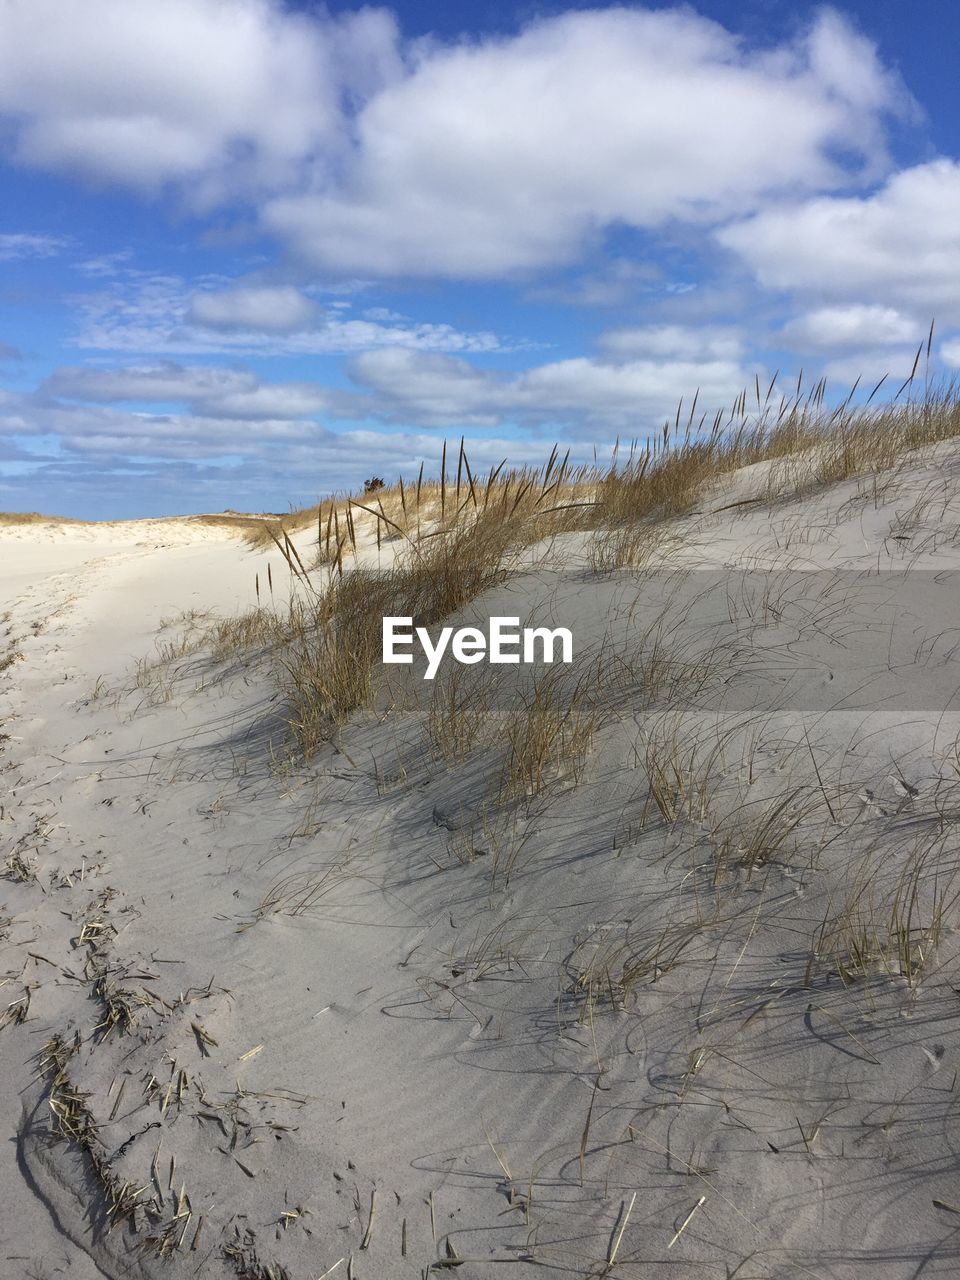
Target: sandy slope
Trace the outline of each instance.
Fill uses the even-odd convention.
[[[74,538],[36,528],[0,536],[0,601],[22,656],[1,675],[0,860],[17,855],[0,884],[0,1007],[30,995],[26,1019],[0,1029],[0,1123],[11,1138],[0,1151],[0,1272],[56,1276],[319,1276],[410,1277],[461,1258],[461,1276],[555,1275],[905,1277],[957,1274],[959,1005],[954,912],[937,945],[923,937],[923,979],[908,981],[889,957],[846,986],[830,958],[810,962],[817,931],[868,877],[879,899],[905,848],[937,847],[941,888],[955,875],[957,716],[960,554],[954,542],[957,457],[944,450],[879,493],[869,482],[774,508],[757,503],[690,518],[663,574],[593,576],[575,538],[477,604],[468,616],[519,612],[572,625],[580,649],[628,648],[658,619],[679,676],[657,699],[635,674],[609,683],[601,723],[579,781],[561,771],[544,796],[492,804],[502,739],[449,770],[428,752],[417,713],[386,708],[357,717],[340,743],[304,766],[288,757],[277,690],[264,666],[188,655],[136,681],[135,661],[154,651],[161,622],[189,609],[246,609],[266,562],[222,531],[158,522]],[[59,1034],[65,1078],[98,1126],[98,1145],[120,1201],[133,1187],[144,1207],[110,1231],[102,1185],[76,1147],[51,1138],[50,1079],[38,1078],[38,1053]],[[704,790],[669,824],[650,798],[651,750],[674,732],[670,706],[687,709],[677,737]],[[704,507],[750,497],[763,477],[743,475]],[[493,697],[493,718],[516,704],[513,687]],[[689,674],[709,655],[713,666],[701,689]]]

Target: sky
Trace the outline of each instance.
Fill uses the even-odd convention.
[[[409,1],[391,7],[237,0],[0,0],[0,507],[98,519],[231,510],[281,511],[381,476],[437,471],[442,442],[463,436],[475,471],[500,462],[543,463],[555,441],[577,460],[608,457],[614,439],[644,439],[697,395],[697,416],[730,405],[744,387],[827,378],[833,395],[906,377],[934,320],[933,375],[949,380],[960,367],[960,7],[951,0],[858,0],[826,7],[773,0],[704,0],[700,4],[555,5]]]

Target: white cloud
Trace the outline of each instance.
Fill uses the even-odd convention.
[[[24,394],[0,400],[0,430],[23,436],[54,433],[64,448],[109,453],[131,457],[162,456],[177,458],[253,456],[275,444],[314,438],[327,430],[318,423],[303,419],[261,416],[255,420],[198,412],[151,413],[101,404],[63,402],[39,395]]]
[[[192,456],[183,423],[191,422],[209,439],[221,439],[229,424],[243,423],[242,436],[254,430],[298,439],[332,423],[364,420],[452,430],[468,427],[556,428],[568,435],[581,430],[589,436],[640,435],[655,429],[698,389],[698,415],[728,406],[754,374],[730,359],[569,359],[549,362],[511,373],[482,369],[462,358],[402,348],[385,348],[362,352],[347,366],[357,389],[328,388],[316,382],[266,382],[245,368],[167,363],[113,367],[61,367],[29,396],[11,394],[6,405],[8,428],[30,434],[51,431],[74,437],[93,434],[100,440],[118,432],[127,437],[134,422],[152,438],[184,440],[185,456]],[[163,406],[161,413],[128,406]]]
[[[386,307],[376,306],[374,307],[366,308],[363,313],[364,319],[371,320],[380,323],[405,323],[410,317]]]
[[[822,9],[798,38],[772,49],[756,49],[689,9],[622,7],[568,13],[532,22],[513,37],[402,42],[389,12],[363,8],[338,17],[264,0],[96,0],[94,22],[89,0],[8,0],[0,6],[0,110],[19,162],[153,192],[169,184],[200,208],[242,195],[262,211],[262,225],[310,263],[336,273],[489,277],[567,262],[616,225],[655,229],[678,217],[699,222],[749,211],[774,194],[830,190],[882,171],[887,161],[883,139],[884,113],[905,108],[908,96],[869,43],[834,12]]]
[[[86,276],[93,278],[106,278],[118,275],[125,265],[133,257],[132,250],[125,249],[111,253],[107,253],[95,256],[73,264],[75,270]]]
[[[782,339],[795,350],[827,354],[848,348],[865,349],[909,343],[918,344],[930,327],[894,308],[877,304],[852,304],[843,306],[826,307],[803,313],[787,322],[781,330]]]
[[[99,417],[91,409],[85,417],[63,413],[52,415],[65,448],[69,451],[130,459],[145,458],[168,458],[174,460],[262,456],[274,446],[287,446],[326,434],[325,428],[311,423],[308,431],[301,423],[265,419],[256,421],[219,419],[187,414],[163,416],[116,413]]]
[[[690,11],[616,8],[567,14],[533,24],[516,37],[446,47],[433,42],[414,59],[410,74],[385,86],[358,114],[357,143],[340,190],[319,179],[316,192],[282,195],[266,205],[264,224],[320,267],[391,274],[440,272],[459,277],[485,277],[567,261],[610,224],[655,228],[676,217],[700,221],[741,211],[778,192],[831,188],[851,177],[836,161],[839,151],[858,158],[871,174],[884,163],[880,115],[905,100],[896,80],[881,67],[873,47],[830,11],[820,13],[803,39],[770,52],[752,52],[718,25]]]
[[[917,355],[917,345],[911,347],[888,347],[884,349],[872,349],[827,361],[823,366],[822,371],[832,385],[834,397],[840,390],[844,395],[856,382],[861,390],[870,391],[882,378],[887,389],[892,395],[910,375]]]
[[[118,352],[161,353],[170,356],[229,354],[242,355],[324,355],[358,351],[382,345],[404,345],[423,350],[482,352],[498,350],[505,344],[490,331],[464,332],[446,323],[417,322],[399,316],[386,320],[349,318],[351,302],[331,302],[323,313],[319,307],[305,327],[285,332],[279,322],[291,323],[310,301],[293,288],[245,285],[219,278],[205,280],[201,291],[178,277],[154,275],[133,269],[122,269],[119,278],[98,291],[71,298],[82,320],[74,346]],[[240,328],[227,325],[233,319]]]
[[[186,400],[192,401],[212,397],[254,391],[258,385],[256,377],[247,371],[208,366],[187,367],[169,362],[150,366],[133,366],[111,369],[91,367],[60,367],[39,387],[42,394],[86,401],[116,402],[172,402]]]
[[[581,357],[542,366],[520,376],[517,387],[527,413],[579,417],[607,426],[642,431],[671,415],[683,397],[688,401],[698,389],[700,412],[711,412],[728,405],[750,378],[739,364],[730,360],[634,360],[612,365]]]
[[[686,360],[712,359],[719,360],[738,360],[744,355],[744,343],[739,331],[729,327],[698,327],[670,324],[618,328],[606,331],[598,337],[598,347],[609,356],[620,358],[646,358],[671,357]]]
[[[869,388],[885,377],[893,390],[908,376],[917,354],[917,349],[929,332],[929,324],[892,307],[875,304],[851,304],[818,308],[795,317],[785,324],[780,333],[781,343],[795,352],[826,358],[821,370],[832,383],[847,388],[857,382]]]
[[[69,241],[62,237],[23,233],[0,234],[0,260],[11,260],[21,258],[43,258],[55,256],[68,246]]]
[[[881,67],[874,47],[854,30],[840,12],[823,6],[809,31],[806,42],[806,54],[812,74],[823,88],[864,111],[879,111],[889,104],[891,82]]]
[[[349,362],[349,373],[356,383],[377,393],[378,402],[370,406],[379,412],[389,413],[428,425],[462,423],[466,425],[492,426],[498,422],[507,403],[505,389],[496,375],[479,369],[465,360],[446,355],[414,352],[406,348],[385,348],[360,353]]]
[[[390,348],[363,353],[352,360],[348,369],[356,382],[375,393],[371,410],[386,419],[452,428],[458,425],[491,426],[510,421],[531,425],[588,425],[592,430],[644,432],[654,428],[667,415],[672,415],[682,396],[689,399],[699,387],[699,410],[709,412],[728,405],[753,376],[734,360],[636,359],[616,363],[581,357],[543,364],[517,374],[503,375],[479,369],[462,359]]]
[[[282,184],[295,178],[299,164],[320,148],[334,154],[342,140],[342,91],[367,95],[398,71],[395,24],[387,11],[366,9],[337,20],[311,18],[272,0],[98,0],[93,11],[88,0],[9,0],[0,7],[0,111],[13,122],[16,158],[23,163],[151,190],[169,181],[190,183],[190,195],[202,203],[244,187]]]
[[[671,288],[670,282],[665,282],[663,269],[656,263],[613,256],[595,269],[573,278],[536,286],[527,290],[526,300],[589,307],[609,307],[625,303],[639,292],[648,292],[655,288],[668,292]]]
[[[766,210],[721,230],[719,240],[746,260],[762,284],[772,288],[793,289],[823,298],[867,302],[918,310],[923,315],[949,319],[960,315],[960,296],[955,285],[960,275],[960,163],[941,159],[896,173],[878,192],[862,197],[825,197]]]
[[[192,413],[206,417],[249,421],[294,420],[313,416],[329,407],[332,401],[330,393],[316,383],[263,383],[250,371],[212,366],[185,366],[169,362],[153,366],[131,366],[109,369],[89,367],[61,367],[38,388],[41,396],[96,403],[186,403]]]
[[[196,402],[196,406],[210,416],[250,420],[275,419],[303,419],[329,409],[337,401],[327,390],[315,383],[299,382],[295,383],[265,384],[250,390],[231,392]]]
[[[219,291],[203,292],[193,295],[186,317],[187,322],[202,328],[278,333],[291,332],[306,329],[318,320],[318,308],[314,302],[292,286],[257,286],[249,285]]]
[[[60,507],[69,498],[82,501],[101,518],[123,507],[129,514],[179,509],[187,502],[196,510],[236,507],[282,509],[290,498],[341,488],[358,489],[374,458],[382,475],[415,474],[422,459],[434,470],[439,464],[440,442],[436,435],[363,428],[336,431],[313,420],[280,416],[220,416],[203,410],[152,414],[103,404],[64,403],[43,394],[0,393],[0,491],[26,492],[3,476],[2,462],[34,461],[34,493],[58,492]],[[513,464],[544,463],[547,450],[541,441],[492,436],[470,443],[470,460],[478,469],[509,458]],[[61,454],[52,463],[18,445],[17,437],[56,434]],[[572,440],[575,458],[585,461],[590,455],[590,443]],[[183,370],[185,388],[199,370]],[[122,388],[118,379],[127,371],[116,370],[118,395]],[[290,387],[262,388],[284,394]],[[133,495],[130,490],[132,476],[139,476]]]

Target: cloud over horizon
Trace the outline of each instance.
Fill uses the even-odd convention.
[[[503,19],[444,8],[426,29],[422,6],[324,8],[273,0],[8,0],[0,5],[0,166],[8,195],[0,222],[4,309],[0,346],[0,482],[36,506],[46,478],[99,468],[107,492],[127,466],[145,494],[151,467],[226,488],[242,474],[276,485],[323,459],[318,485],[360,474],[370,449],[383,450],[383,466],[465,429],[484,456],[492,439],[529,459],[554,435],[585,449],[657,430],[681,400],[710,415],[776,369],[845,381],[907,366],[935,317],[937,369],[960,369],[960,139],[949,154],[932,145],[923,76],[901,74],[901,48],[877,42],[867,0],[843,0],[780,20],[778,5],[740,31],[721,0],[685,5],[614,4]]]
[[[718,232],[719,241],[742,257],[765,287],[794,290],[814,297],[886,303],[893,302],[953,321],[960,321],[960,296],[955,285],[960,272],[960,162],[943,158],[895,173],[879,190],[863,196],[826,197],[769,208]]]
[[[711,221],[750,211],[771,194],[826,191],[878,175],[888,163],[883,119],[910,110],[911,100],[895,73],[882,65],[873,46],[835,11],[820,9],[802,34],[774,48],[755,48],[694,11],[614,7],[535,19],[510,38],[406,42],[389,10],[367,8],[335,18],[291,9],[271,0],[96,0],[100,21],[92,25],[84,0],[13,0],[0,8],[0,110],[13,134],[13,159],[21,165],[123,185],[153,197],[171,187],[191,207],[205,209],[239,197],[260,211],[262,228],[315,267],[379,275],[438,274],[484,279],[569,261],[612,226],[659,227],[672,220]]]

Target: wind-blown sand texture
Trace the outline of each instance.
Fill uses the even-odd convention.
[[[414,678],[375,698],[305,762],[292,749],[274,650],[213,651],[203,628],[267,601],[267,563],[279,609],[290,579],[277,547],[250,549],[232,528],[183,520],[0,527],[0,718],[0,1124],[0,1273],[14,1277],[418,1277],[452,1268],[465,1277],[596,1276],[894,1278],[955,1275],[960,1267],[958,878],[960,625],[960,452],[947,443],[886,471],[787,500],[762,500],[766,463],[735,475],[668,531],[643,568],[600,572],[590,533],[569,533],[529,548],[513,574],[461,611],[462,620],[512,613],[573,627],[582,660],[551,692],[565,715],[561,751],[529,751],[546,686],[484,687],[484,673],[426,688]],[[316,549],[316,529],[294,536],[305,563]],[[451,731],[458,705],[467,714],[466,745]],[[368,526],[361,560],[377,563]]]

